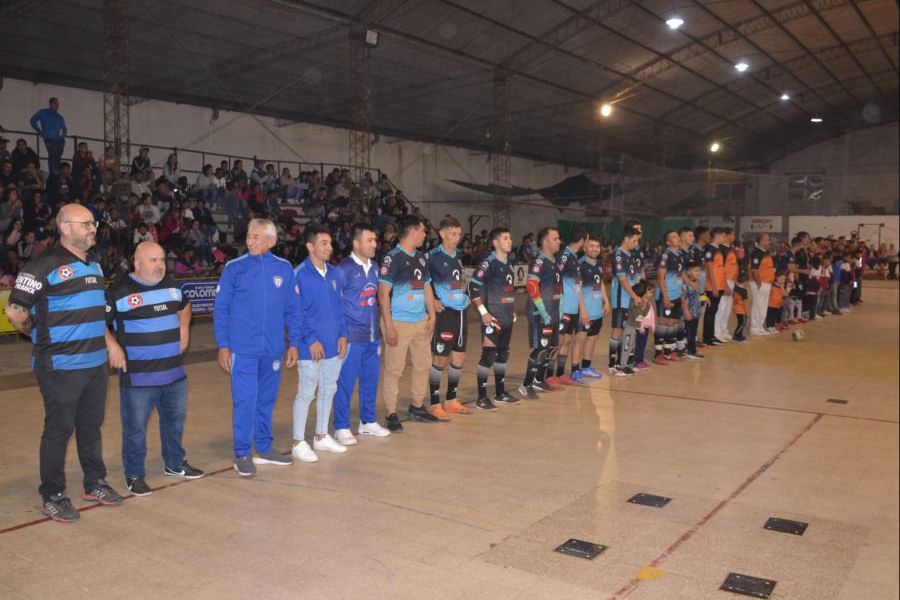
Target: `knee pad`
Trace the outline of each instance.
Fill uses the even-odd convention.
[[[486,367],[491,367],[494,363],[497,357],[497,348],[493,347],[483,347],[481,357],[479,364]]]
[[[496,348],[496,362],[503,364],[507,362],[510,354],[510,350],[508,346],[506,347]]]

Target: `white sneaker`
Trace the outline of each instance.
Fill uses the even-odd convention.
[[[339,443],[337,443],[330,435],[326,434],[320,439],[316,438],[314,441],[313,446],[315,450],[332,452],[335,453],[343,453],[347,452],[347,448]]]
[[[359,442],[352,433],[350,429],[339,429],[335,431],[335,440],[340,444],[344,446],[350,446],[355,445]]]
[[[360,423],[358,430],[358,435],[371,435],[377,437],[386,437],[392,434],[387,428],[382,426],[377,422],[373,422],[371,423]]]
[[[319,460],[316,454],[306,441],[302,441],[298,443],[295,443],[292,452],[293,457],[302,462],[313,463]]]
[[[773,327],[771,328],[767,328],[766,330],[766,334],[769,335],[775,334],[779,333],[778,329]]]

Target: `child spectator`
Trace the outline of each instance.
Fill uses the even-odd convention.
[[[734,289],[733,300],[733,311],[736,317],[736,326],[732,337],[732,341],[739,342],[745,342],[747,339],[745,335],[746,318],[747,310],[745,305],[748,295],[747,283],[748,277],[746,272],[739,272],[737,282]]]
[[[776,275],[776,279],[770,292],[768,303],[768,308],[766,318],[766,330],[772,333],[776,333],[781,330],[781,318],[785,295],[786,275],[782,272]]]
[[[702,359],[706,357],[697,350],[696,340],[702,307],[702,297],[705,292],[701,284],[701,266],[695,262],[689,262],[686,269],[685,294],[686,303],[684,313],[685,331],[687,347],[686,357],[694,359]]]

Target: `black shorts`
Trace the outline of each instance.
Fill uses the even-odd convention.
[[[683,318],[682,302],[680,298],[671,301],[673,306],[669,309],[665,308],[663,300],[661,296],[657,301],[657,316],[659,317],[671,319],[675,320],[679,320]]]
[[[624,329],[628,308],[614,308],[612,311],[612,325],[611,325],[613,329]]]
[[[467,334],[466,311],[462,311],[446,308],[436,315],[436,322],[432,339],[432,351],[434,355],[446,357],[452,352],[466,352]]]
[[[503,326],[498,329],[497,327],[492,325],[486,326],[482,324],[480,327],[482,334],[482,339],[486,338],[490,340],[496,348],[508,348],[510,344],[513,327],[513,323],[507,326]]]
[[[558,347],[561,325],[559,321],[551,321],[550,324],[544,325],[543,320],[538,316],[531,316],[528,320],[530,349],[541,349],[549,347]]]
[[[570,335],[574,333],[579,324],[579,314],[563,314],[561,322],[561,334],[566,335]]]
[[[603,316],[596,319],[592,319],[588,328],[586,330],[580,322],[578,323],[577,332],[582,333],[586,332],[588,337],[592,337],[597,336],[602,328],[603,320]]]

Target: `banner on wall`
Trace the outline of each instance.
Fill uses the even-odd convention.
[[[212,315],[213,311],[215,298],[218,287],[218,278],[199,278],[197,279],[177,279],[176,282],[180,284],[183,296],[191,303],[191,312],[192,316]]]
[[[747,219],[747,231],[757,233],[769,233],[776,232],[781,230],[781,217],[777,217],[778,223],[776,223],[776,217],[751,217]]]

